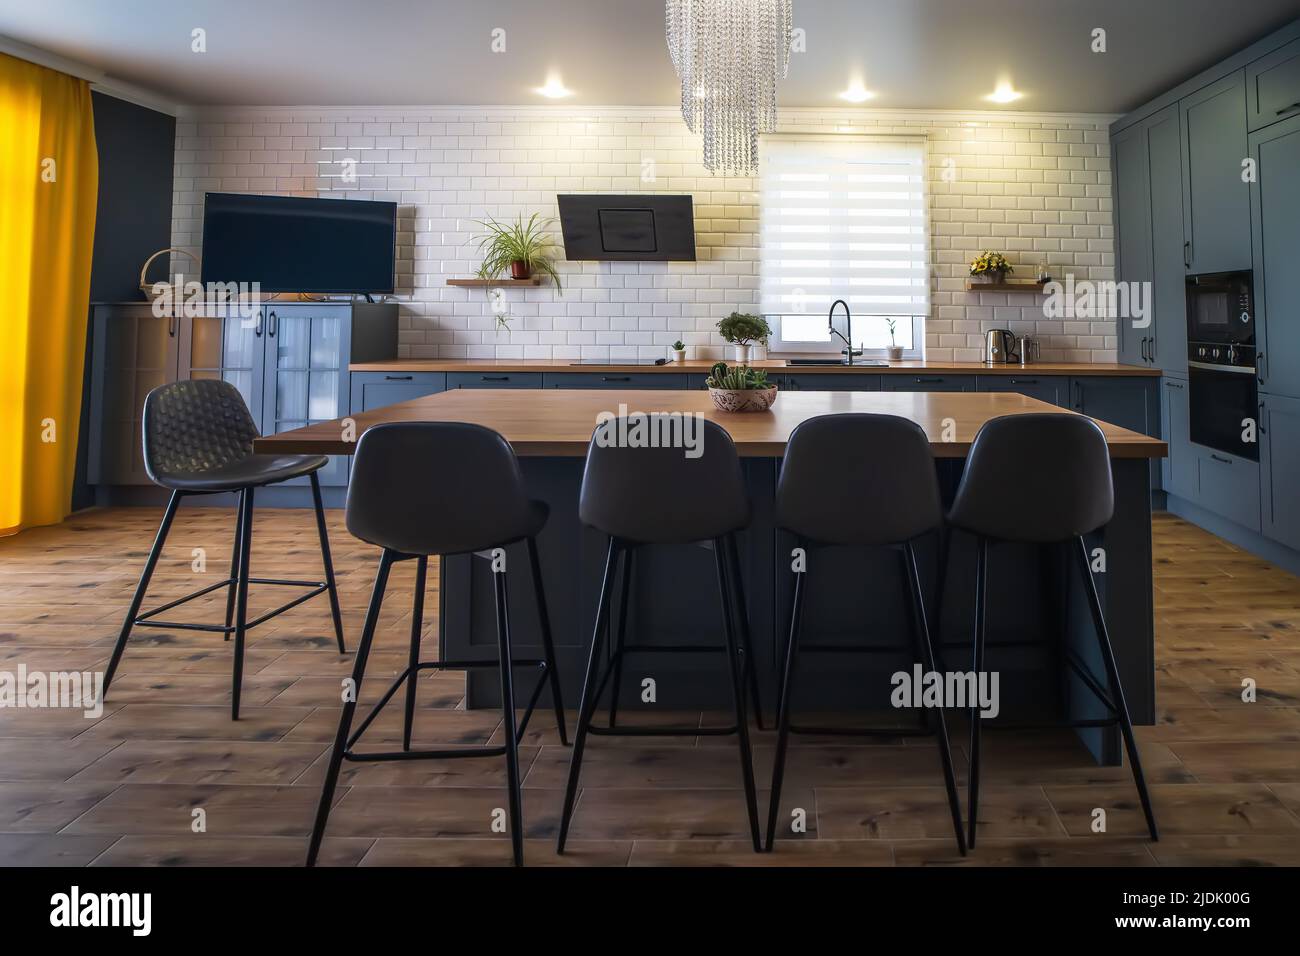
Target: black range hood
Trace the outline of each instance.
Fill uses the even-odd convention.
[[[640,261],[692,261],[696,260],[692,196],[688,195],[645,194],[641,195],[561,194],[557,196],[566,255],[567,260]]]

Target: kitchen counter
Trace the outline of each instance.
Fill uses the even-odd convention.
[[[920,424],[932,441],[943,500],[951,503],[971,440],[984,422],[998,415],[1061,412],[1059,408],[1013,392],[782,392],[771,414],[717,413],[706,392],[690,390],[535,390],[477,389],[446,391],[354,414],[356,438],[378,423],[396,421],[469,421],[496,429],[515,447],[530,495],[547,503],[551,518],[537,541],[567,707],[576,708],[591,637],[606,540],[579,522],[576,511],[586,449],[600,412],[699,412],[725,427],[739,447],[753,524],[738,536],[747,611],[765,711],[771,717],[790,600],[790,538],[774,525],[773,506],[785,442],[798,422],[829,412],[860,411],[902,415]],[[1063,646],[1097,675],[1102,673],[1079,579],[1056,546],[997,543],[990,549],[989,668],[1000,673],[1000,722],[1096,721],[1103,714],[1063,664]],[[804,634],[819,643],[877,647],[880,653],[810,655],[802,666],[796,705],[809,710],[876,710],[909,721],[890,708],[891,674],[911,666],[907,589],[897,552],[890,549],[835,549],[834,559],[811,558]],[[1151,724],[1155,717],[1150,480],[1149,460],[1166,454],[1165,442],[1100,422],[1111,450],[1116,508],[1114,519],[1086,541],[1091,552],[1105,554],[1105,572],[1095,574],[1134,723]],[[720,637],[712,553],[699,547],[640,548],[629,603],[629,645],[717,646]],[[620,690],[625,712],[727,709],[730,691],[721,657],[666,650],[630,658]],[[490,562],[457,554],[439,560],[440,644],[450,661],[492,658],[496,644]],[[974,546],[968,535],[951,534],[945,590],[938,595],[938,535],[916,540],[924,593],[935,597],[929,612],[948,670],[963,670],[970,660]],[[343,440],[344,421],[335,420],[256,439],[254,449],[264,453],[351,454],[357,445]],[[513,643],[521,657],[540,655],[532,581],[527,573],[510,575],[510,594],[523,612],[512,618]],[[1115,726],[1075,730],[1100,763],[1116,764],[1122,751]],[[494,706],[499,688],[495,674],[485,671],[468,677],[467,707]],[[1006,488],[1006,522],[1018,521],[1015,486]],[[528,568],[527,556],[511,545],[507,567]],[[654,679],[655,700],[643,701],[643,680]]]
[[[1162,372],[1158,368],[1106,363],[1078,363],[1038,362],[1027,365],[991,365],[975,362],[941,362],[922,360],[907,360],[880,366],[863,365],[845,366],[798,366],[780,358],[751,362],[752,367],[772,371],[788,371],[803,374],[914,374],[920,372],[936,374],[1011,375],[1041,374],[1077,377],[1094,376],[1114,377],[1118,376],[1159,377]],[[737,364],[730,359],[720,360],[695,359],[656,366],[612,362],[604,365],[577,364],[565,359],[392,359],[353,363],[348,368],[353,372],[413,373],[418,372],[565,372],[707,373],[716,361],[725,361],[730,365]]]

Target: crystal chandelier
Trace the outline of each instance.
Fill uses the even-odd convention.
[[[666,0],[666,37],[672,61],[680,80],[682,115],[690,131],[703,135],[704,167],[711,173],[721,170],[750,175],[758,170],[758,135],[776,129],[776,84],[787,75],[791,38],[793,0]]]

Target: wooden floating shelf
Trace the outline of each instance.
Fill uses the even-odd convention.
[[[480,288],[503,286],[540,286],[541,276],[534,276],[527,279],[500,278],[496,279],[488,279],[472,278],[458,279],[454,278],[445,280],[448,286]]]
[[[994,292],[998,293],[1011,292],[1024,292],[1036,294],[1042,294],[1046,283],[1038,282],[1007,282],[997,283],[977,282],[969,279],[966,284],[967,291],[974,292]]]

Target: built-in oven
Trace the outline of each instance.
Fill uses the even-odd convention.
[[[1254,461],[1259,461],[1258,426],[1258,390],[1253,347],[1231,346],[1233,363],[1209,363],[1193,358],[1189,359],[1189,431],[1192,442],[1222,452]]]
[[[1244,345],[1252,347],[1255,343],[1255,330],[1253,296],[1253,272],[1243,271],[1195,275],[1186,278],[1186,299],[1188,334],[1188,343],[1196,343],[1191,358],[1213,363],[1212,351],[1215,346]]]

